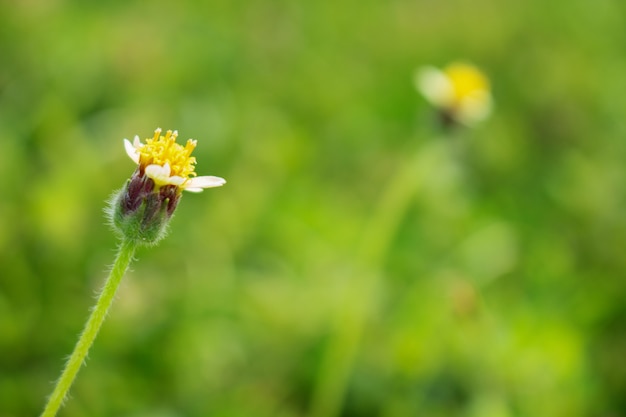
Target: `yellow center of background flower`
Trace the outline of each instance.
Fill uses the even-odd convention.
[[[448,76],[454,91],[454,101],[457,103],[472,95],[477,93],[488,92],[489,88],[489,82],[482,72],[472,65],[460,63],[456,63],[447,67],[444,72]]]
[[[170,166],[171,172],[170,176],[179,176],[185,178],[189,178],[189,176],[196,176],[195,169],[196,158],[190,156],[197,143],[195,140],[189,139],[184,147],[176,142],[177,132],[167,131],[165,136],[160,136],[161,130],[157,129],[152,139],[146,139],[146,143],[138,149],[140,156],[140,164],[143,167],[153,164],[164,166],[167,162]]]

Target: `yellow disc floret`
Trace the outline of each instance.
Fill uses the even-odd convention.
[[[140,156],[140,164],[142,168],[153,164],[163,166],[167,163],[171,169],[171,176],[179,176],[185,178],[192,176],[196,176],[195,169],[196,158],[190,155],[195,148],[197,143],[195,140],[189,139],[184,147],[175,141],[178,135],[177,131],[168,130],[165,136],[161,136],[161,129],[156,129],[153,139],[146,139],[146,143],[138,149]]]
[[[477,93],[481,94],[489,91],[489,82],[482,72],[472,65],[461,63],[455,63],[447,67],[444,72],[450,80],[454,91],[454,101],[457,103]]]

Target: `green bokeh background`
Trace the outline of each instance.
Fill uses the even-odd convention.
[[[75,342],[114,255],[116,241],[102,216],[106,199],[135,169],[122,147],[122,137],[149,137],[157,126],[197,139],[198,174],[226,177],[227,186],[182,198],[168,237],[158,247],[141,249],[60,416],[225,416],[396,417],[407,416],[528,417],[626,416],[626,197],[626,3],[620,0],[436,1],[262,1],[94,2],[29,0],[0,6],[0,417],[37,416]],[[412,87],[414,70],[423,65],[443,65],[462,58],[481,66],[492,81],[495,109],[491,118],[476,128],[447,137],[436,127],[434,112]],[[376,233],[370,231],[403,174],[414,190]],[[379,244],[380,260],[366,256],[368,238],[370,247]]]

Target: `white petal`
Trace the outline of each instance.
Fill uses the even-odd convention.
[[[187,191],[195,193],[199,193],[203,191],[203,188],[184,188],[185,191]]]
[[[443,72],[436,68],[428,66],[420,69],[416,72],[414,80],[416,87],[427,100],[436,106],[444,107],[450,105],[454,99],[454,88],[448,77]]]
[[[186,178],[178,176],[170,176],[167,183],[178,186],[182,185],[186,180]]]
[[[218,187],[224,185],[226,182],[226,180],[222,178],[214,176],[201,176],[199,177],[191,178],[186,184],[185,190],[193,192],[199,192],[206,188]]]
[[[170,175],[171,169],[168,163],[163,166],[154,164],[148,165],[145,169],[145,174],[150,178],[154,180],[155,184],[160,185],[165,185],[169,184]]]
[[[140,156],[136,148],[128,139],[124,139],[124,144],[127,155],[137,164],[139,164]]]
[[[457,118],[463,123],[470,126],[482,121],[488,117],[492,110],[492,102],[491,95],[485,91],[476,91],[471,95],[463,99],[457,111]]]
[[[138,149],[143,146],[138,135],[135,135],[133,143],[134,147]]]

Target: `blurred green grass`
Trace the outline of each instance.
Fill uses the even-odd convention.
[[[89,3],[33,0],[0,6],[0,193],[0,417],[37,415],[75,341],[114,254],[115,240],[101,212],[111,191],[121,186],[134,168],[123,152],[122,137],[148,137],[157,126],[197,139],[198,172],[226,177],[226,187],[183,198],[167,239],[155,248],[141,250],[60,416],[309,416],[319,409],[323,367],[345,313],[364,304],[369,312],[338,405],[341,416],[605,416],[626,414],[626,318],[624,181],[626,153],[624,28],[626,4],[618,1],[435,1],[133,2]],[[476,130],[454,139],[463,152],[445,154],[456,146],[436,132],[433,112],[412,87],[413,70],[423,64],[441,65],[467,58],[483,68],[493,81],[496,113]],[[354,259],[366,227],[394,175],[416,154],[423,163],[421,187],[401,219],[380,269],[361,265]],[[363,278],[376,273],[379,285],[371,298],[363,300]],[[434,152],[444,148],[443,164]]]

